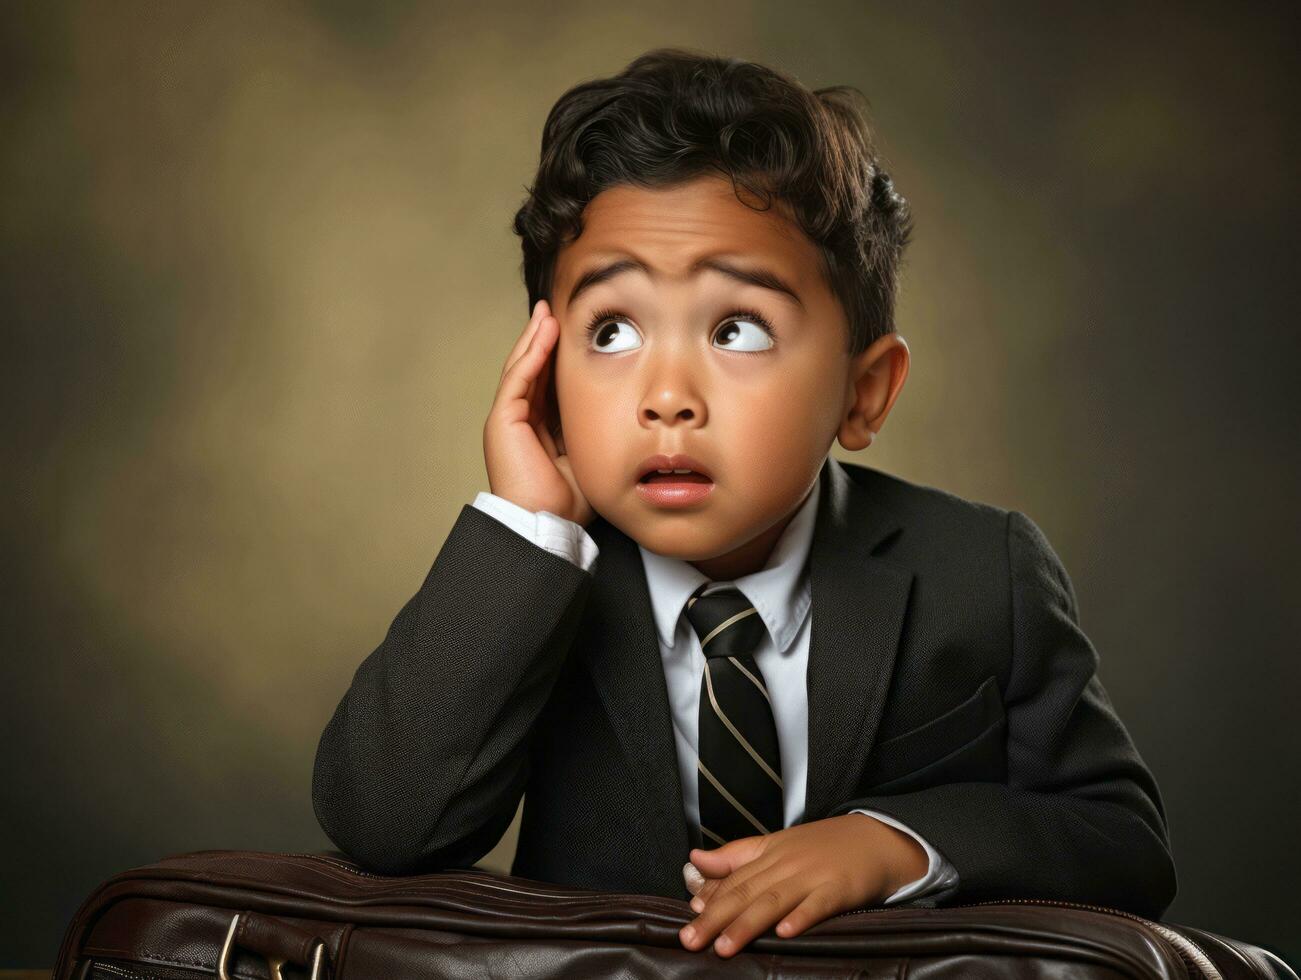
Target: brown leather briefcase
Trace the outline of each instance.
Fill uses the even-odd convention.
[[[685,900],[591,891],[469,869],[406,877],[378,877],[336,856],[212,850],[178,855],[113,876],[90,895],[67,928],[54,971],[54,980],[195,980],[199,978],[395,978],[746,977],[787,978],[876,977],[1295,978],[1296,974],[1268,950],[1194,928],[1155,922],[1121,910],[1042,900],[995,901],[940,908],[877,907],[835,916],[788,940],[768,933],[729,959],[681,948],[677,930],[694,916]]]

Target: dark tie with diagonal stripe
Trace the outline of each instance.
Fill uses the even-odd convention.
[[[701,595],[711,583],[705,582],[688,599],[685,612],[702,645],[706,660],[701,683],[697,777],[698,781],[701,837],[706,850],[737,838],[774,832],[783,829],[783,789],[777,732],[768,691],[752,653],[767,631],[756,610],[740,590],[730,586]]]

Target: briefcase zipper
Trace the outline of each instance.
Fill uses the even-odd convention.
[[[1038,904],[1087,909],[1125,917],[1138,922],[1164,939],[1173,946],[1188,966],[1201,973],[1205,980],[1224,980],[1213,962],[1201,948],[1192,940],[1167,926],[1125,910],[1089,904],[1045,899],[1009,899],[1001,901],[995,900],[973,903],[973,905],[1008,904]]]
[[[1090,910],[1125,917],[1137,922],[1173,946],[1185,964],[1201,974],[1204,980],[1223,980],[1222,976],[1205,952],[1190,939],[1164,925],[1130,912],[1112,907],[1047,899],[1004,899],[944,906],[954,908],[1004,904],[1025,904],[1046,905]],[[324,855],[312,854],[296,854],[290,856],[301,857],[322,862],[354,874],[380,879],[389,877],[364,871],[352,865]],[[895,910],[897,906],[876,906],[844,911],[834,917],[866,913],[875,913]],[[546,893],[515,888],[492,882],[492,888],[544,898]]]
[[[565,892],[554,892],[541,889],[523,889],[510,886],[494,880],[484,881],[464,880],[463,884],[474,884],[484,888],[524,895],[534,898],[550,898],[567,899],[577,897]],[[349,873],[375,879],[389,881],[393,880],[393,876],[380,875],[364,871],[352,865],[324,855],[299,853],[285,856],[305,858],[321,862]],[[678,911],[678,901],[661,896],[645,894],[636,894],[637,899],[650,902],[675,903],[671,906],[674,911]],[[602,897],[598,894],[590,896],[581,896],[601,901]],[[491,872],[481,872],[485,877],[492,878]],[[473,869],[454,869],[463,871]]]
[[[149,965],[144,967],[134,963],[129,967],[120,962],[92,959],[90,977],[94,977],[98,974],[105,973],[128,980],[196,980],[203,977],[210,977],[212,973],[198,968],[192,969]]]
[[[1222,974],[1203,950],[1189,938],[1162,924],[1130,912],[1112,907],[1050,899],[1018,899],[992,900],[943,906],[947,908],[957,908],[1012,904],[1046,905],[1089,910],[1125,917],[1139,923],[1174,947],[1184,963],[1205,980],[1223,980]],[[856,914],[892,911],[898,906],[877,906],[851,910],[840,913],[836,917]]]
[[[284,856],[291,857],[304,858],[322,863],[324,863],[360,876],[374,878],[387,878],[392,876],[379,875],[365,871],[353,865],[325,855],[302,853],[291,853]]]

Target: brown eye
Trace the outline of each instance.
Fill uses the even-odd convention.
[[[639,335],[629,321],[622,315],[610,310],[603,310],[597,312],[590,321],[586,330],[590,346],[594,349],[603,352],[617,352],[634,348],[639,345]]]
[[[745,316],[732,319],[723,324],[716,335],[716,340],[726,341],[728,345],[725,349],[743,352],[759,352],[775,346],[770,330],[766,322],[757,317]]]

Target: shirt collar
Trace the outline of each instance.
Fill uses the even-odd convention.
[[[753,605],[763,621],[778,651],[784,651],[795,635],[811,602],[811,590],[806,568],[820,496],[821,470],[809,494],[779,538],[764,568],[728,583],[739,589]],[[657,631],[666,649],[673,647],[678,623],[687,599],[698,586],[710,580],[687,561],[650,552],[639,544]]]

